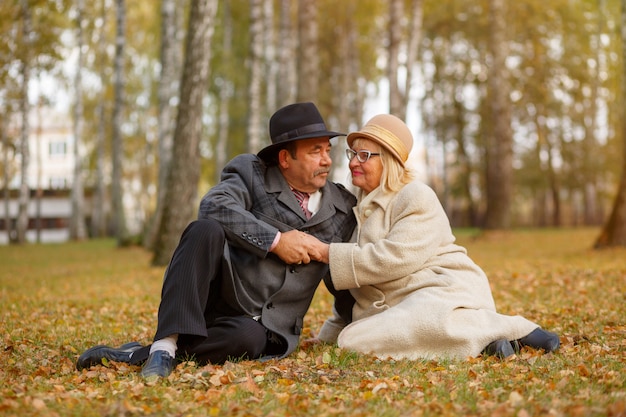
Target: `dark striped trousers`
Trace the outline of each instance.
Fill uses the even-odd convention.
[[[179,334],[177,357],[184,359],[192,359],[201,364],[208,363],[220,364],[228,360],[244,358],[255,359],[267,354],[273,354],[276,346],[268,341],[267,328],[250,317],[229,311],[219,305],[219,287],[222,275],[222,263],[225,240],[225,235],[222,227],[216,220],[202,219],[191,223],[184,232],[165,273],[158,315],[158,323],[154,341],[158,340],[173,334]],[[147,359],[149,352],[149,345],[133,353],[132,363],[139,364]]]

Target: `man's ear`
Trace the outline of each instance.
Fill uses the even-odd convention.
[[[289,160],[288,160],[290,156],[289,151],[286,149],[281,149],[278,153],[277,157],[278,163],[281,168],[285,169],[289,167]]]

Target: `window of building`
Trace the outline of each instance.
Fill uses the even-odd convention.
[[[67,143],[64,141],[51,141],[49,144],[49,153],[50,157],[61,157],[66,155],[67,153]]]
[[[50,177],[49,181],[50,183],[50,189],[63,189],[67,188],[67,183],[68,185],[67,179],[63,177]]]

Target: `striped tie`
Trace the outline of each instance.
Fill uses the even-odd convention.
[[[292,190],[292,191],[297,200],[305,215],[307,219],[310,219],[312,214],[311,213],[308,209],[307,206],[309,194],[293,189]]]

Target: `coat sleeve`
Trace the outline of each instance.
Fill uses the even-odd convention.
[[[253,253],[260,257],[266,257],[279,229],[262,220],[254,208],[263,203],[258,201],[258,193],[265,195],[264,179],[264,168],[255,156],[246,154],[238,156],[228,163],[222,172],[220,182],[207,192],[201,201],[198,218],[213,218],[223,225],[229,243]]]
[[[434,257],[448,249],[457,250],[461,247],[452,244],[454,240],[448,219],[434,191],[424,184],[416,182],[407,185],[392,199],[387,207],[378,208],[385,211],[385,217],[389,219],[387,230],[382,238],[369,240],[368,237],[373,235],[365,229],[372,226],[380,229],[381,225],[370,225],[366,220],[361,223],[358,243],[334,243],[330,245],[330,267],[333,284],[337,290],[356,288],[366,285],[374,285],[401,279],[422,269]]]

